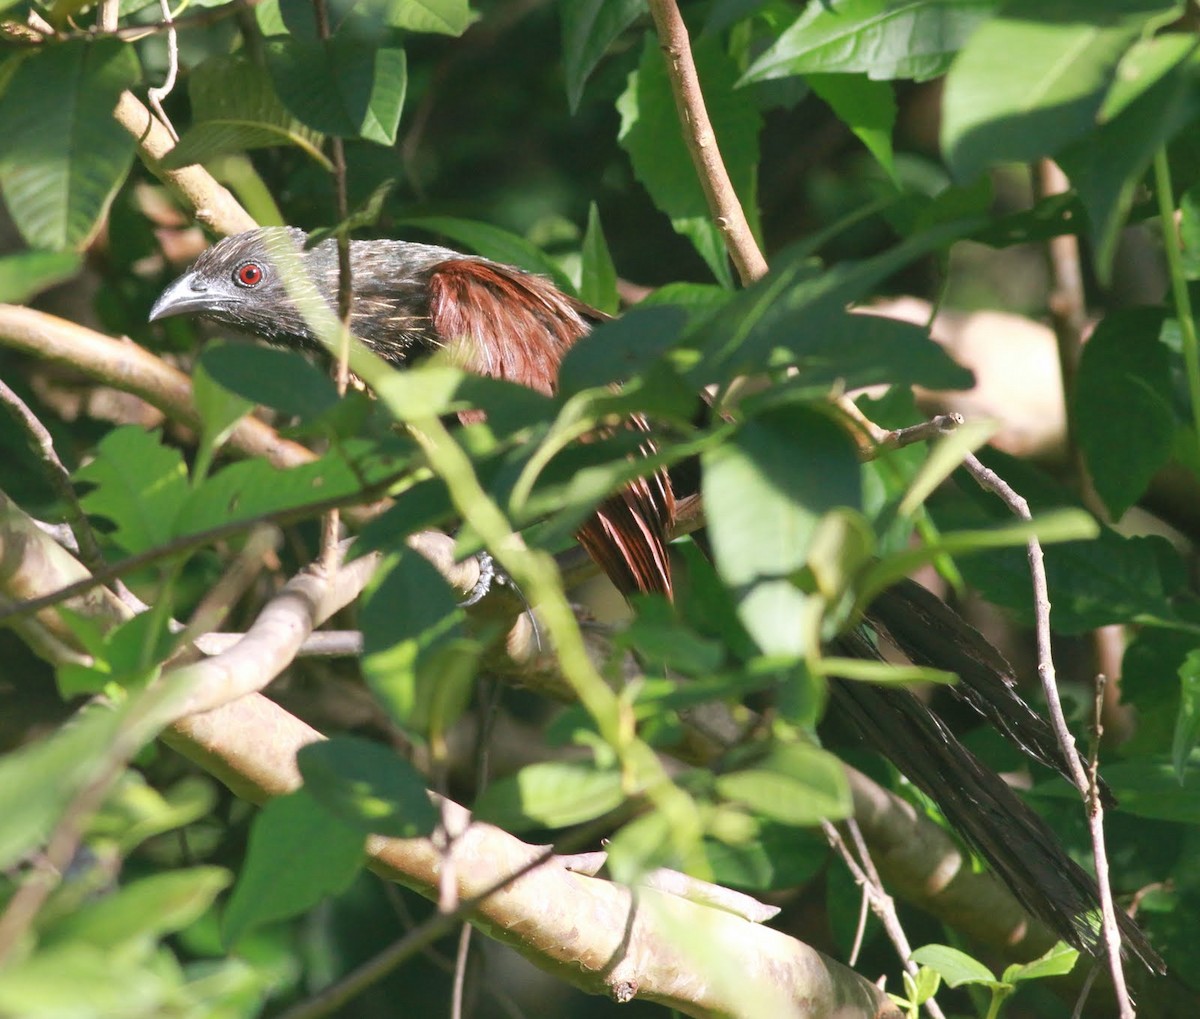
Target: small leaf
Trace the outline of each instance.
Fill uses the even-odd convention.
[[[562,59],[568,103],[572,115],[577,111],[586,82],[612,43],[646,8],[645,0],[562,0],[558,6],[562,23]]]
[[[625,800],[620,771],[613,769],[599,769],[592,764],[583,762],[543,762],[525,766],[515,773],[493,782],[477,799],[472,811],[475,817],[514,832],[526,831],[535,828],[562,828],[595,819],[619,807]]]
[[[382,6],[385,12],[385,23],[392,27],[413,32],[432,33],[454,36],[461,35],[475,19],[467,0],[383,0]],[[379,0],[372,0],[366,5],[368,9],[375,5]]]
[[[75,40],[51,46],[20,62],[0,99],[0,185],[6,206],[30,246],[55,250],[82,246],[94,233],[131,164],[136,140],[113,119],[112,112],[121,93],[137,84],[141,70],[134,48],[123,42],[109,38],[92,41]]]
[[[327,811],[358,831],[402,838],[422,837],[429,834],[438,823],[439,813],[430,798],[424,777],[406,760],[385,746],[358,737],[338,736],[303,747],[297,755],[297,763],[304,778],[306,792]]]
[[[949,946],[932,944],[919,948],[912,953],[911,959],[920,965],[927,966],[940,974],[947,985],[953,988],[971,984],[982,984],[995,987],[999,982],[987,967],[962,951]]]
[[[208,866],[169,871],[143,878],[119,889],[115,893],[88,903],[59,921],[42,934],[46,944],[81,942],[117,951],[128,942],[146,939],[156,941],[165,935],[186,928],[211,906],[216,897],[231,882],[231,875],[223,868]]]
[[[346,138],[362,138],[387,146],[394,145],[407,85],[405,50],[386,46],[373,47],[350,33],[327,40],[297,38],[269,39],[265,46],[268,69],[285,106],[309,128]]]
[[[303,913],[327,896],[342,892],[360,871],[364,858],[364,835],[318,806],[304,789],[270,801],[252,822],[245,862],[223,918],[223,941],[234,945],[250,928]]]
[[[189,494],[186,467],[179,451],[161,444],[161,434],[130,425],[120,427],[106,434],[97,448],[95,458],[75,472],[75,479],[96,485],[80,501],[87,513],[109,519],[114,525],[113,537],[127,552],[137,553],[165,543],[174,535],[174,524]]]
[[[897,108],[892,88],[887,82],[874,81],[865,75],[839,74],[810,74],[805,77],[813,91],[830,106],[836,115],[863,143],[891,179],[896,180],[892,141],[892,134],[895,124]]]
[[[952,685],[959,680],[955,673],[933,668],[901,665],[889,662],[835,657],[823,657],[818,664],[821,674],[854,680],[889,685],[893,684],[900,685],[919,683],[928,683]]]
[[[1026,964],[1013,964],[1007,967],[1002,978],[1004,982],[1011,983],[1064,975],[1072,971],[1080,955],[1079,951],[1063,942],[1059,942],[1037,959]]]
[[[28,251],[0,257],[0,303],[22,304],[43,291],[75,277],[81,265],[81,257],[74,252],[52,251]]]
[[[800,743],[776,744],[766,756],[745,769],[718,775],[715,785],[717,792],[726,800],[743,805],[758,815],[780,823],[797,826],[813,826],[823,821],[848,816],[851,810],[850,794],[843,763],[834,756],[814,746]]]
[[[443,235],[455,243],[463,245],[478,254],[495,261],[516,266],[530,272],[548,277],[567,293],[575,292],[572,284],[560,267],[536,246],[521,236],[487,223],[451,217],[433,216],[429,217],[411,217],[399,221],[398,225],[415,227],[436,235]]]
[[[1184,662],[1179,666],[1180,694],[1179,707],[1172,746],[1172,762],[1180,784],[1184,783],[1190,756],[1200,736],[1200,648],[1189,652]]]
[[[257,345],[221,343],[208,345],[200,355],[200,365],[209,376],[227,390],[244,398],[252,403],[273,408],[284,414],[310,420],[324,413],[338,402],[337,391],[331,379],[307,358],[295,351]]]
[[[971,33],[994,12],[997,0],[957,0],[952,4],[941,0],[841,0],[836,3],[811,4],[752,65],[742,79],[742,83],[813,73],[865,73],[878,80],[909,79],[922,81],[942,75]]]
[[[253,410],[254,404],[226,388],[217,384],[202,363],[197,364],[192,374],[193,399],[201,419],[201,453],[207,460],[226,442],[240,421]]]
[[[1106,316],[1096,328],[1083,350],[1076,381],[1072,411],[1078,440],[1087,458],[1089,475],[1115,521],[1144,494],[1152,478],[1172,456],[1177,419],[1168,396],[1172,386],[1169,352],[1159,339],[1164,317],[1160,309],[1125,309]]]
[[[593,201],[589,208],[588,223],[581,254],[581,282],[579,297],[585,303],[607,314],[615,314],[618,309],[617,281],[616,272],[601,225],[597,207]]]

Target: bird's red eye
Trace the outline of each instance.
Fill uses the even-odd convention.
[[[247,262],[238,267],[235,273],[235,278],[238,283],[247,287],[253,287],[258,285],[262,281],[264,274],[261,266],[253,262]]]

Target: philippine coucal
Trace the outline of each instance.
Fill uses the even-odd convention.
[[[553,394],[561,360],[572,344],[607,316],[562,293],[548,280],[510,266],[436,246],[391,240],[351,242],[352,330],[370,349],[397,366],[443,348],[465,369]],[[1066,854],[1050,827],[963,745],[937,715],[908,691],[833,680],[830,702],[859,736],[883,754],[939,805],[951,826],[988,860],[1027,910],[1075,947],[1099,955],[1100,937],[1091,916],[1099,909],[1095,881]],[[334,309],[340,276],[336,241],[330,238],[305,251],[306,235],[295,227],[249,231],[226,239],[204,252],[190,269],[166,289],[151,309],[150,320],[192,313],[275,342],[320,349],[319,343],[285,286],[271,253],[290,244],[309,279],[301,284]],[[956,693],[1026,752],[1063,772],[1067,768],[1048,724],[1018,697],[1009,666],[985,639],[935,597],[909,583],[885,593],[873,609],[875,627],[919,663],[951,668],[961,676]],[[672,593],[668,547],[676,504],[669,474],[659,470],[604,501],[578,534],[582,545],[622,592]],[[1135,923],[1118,913],[1124,945],[1154,971],[1164,966]],[[875,655],[874,643],[852,633],[843,639],[843,651]]]

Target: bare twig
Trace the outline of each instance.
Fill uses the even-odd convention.
[[[31,447],[41,460],[47,477],[63,505],[70,530],[75,539],[81,559],[92,570],[104,562],[95,535],[77,497],[68,471],[56,453],[51,434],[29,407],[6,383],[0,380],[0,401],[25,432]]]
[[[161,86],[152,87],[147,90],[148,101],[160,120],[170,133],[173,140],[177,143],[179,136],[161,104],[170,94],[175,86],[178,70],[178,37],[169,5],[169,0],[159,0],[160,8],[167,33],[167,45],[168,65],[165,80]]]
[[[1036,537],[1029,540],[1027,548],[1034,593],[1035,629],[1038,663],[1037,670],[1049,711],[1050,721],[1073,781],[1086,805],[1101,908],[1101,928],[1121,1018],[1132,1019],[1135,1012],[1126,984],[1121,955],[1121,938],[1112,895],[1103,822],[1104,811],[1075,743],[1066,720],[1058,690],[1051,646],[1050,602],[1042,548]],[[1026,500],[973,454],[964,457],[964,465],[982,488],[999,496],[1014,514],[1024,520],[1032,520],[1032,514]]]
[[[898,953],[905,971],[915,978],[919,970],[912,958],[912,949],[895,908],[895,902],[885,889],[859,826],[852,818],[845,823],[855,847],[852,852],[835,826],[828,821],[822,822],[822,829],[831,846],[842,859],[863,891],[864,899],[879,918],[890,940]],[[944,1014],[932,997],[925,1002],[925,1010],[935,1019],[945,1019]]]
[[[650,0],[649,4],[661,46],[666,57],[669,78],[685,140],[717,226],[722,231],[729,254],[743,283],[749,283],[765,275],[768,268],[725,167],[705,105],[686,27],[675,0]]]

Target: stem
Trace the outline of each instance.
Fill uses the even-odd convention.
[[[1200,444],[1200,349],[1181,256],[1181,240],[1175,215],[1175,205],[1166,148],[1159,148],[1154,157],[1155,190],[1157,195],[1164,238],[1164,245],[1174,301],[1181,331],[1183,356],[1195,431]]]

